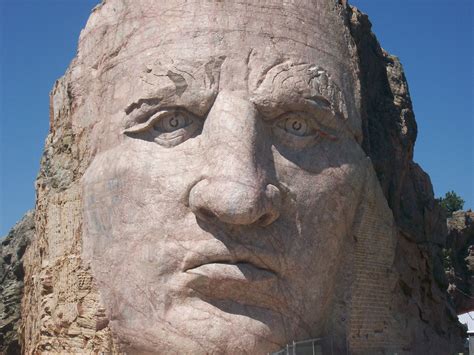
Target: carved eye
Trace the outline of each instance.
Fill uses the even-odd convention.
[[[273,132],[275,136],[280,142],[289,147],[296,149],[302,149],[315,144],[325,138],[332,140],[334,140],[335,136],[331,134],[327,128],[323,128],[317,121],[316,117],[312,117],[308,112],[290,112],[280,116],[273,127]]]
[[[155,124],[154,123],[154,128],[156,131],[171,132],[185,127],[193,122],[189,115],[185,115],[182,111],[178,111],[173,113],[168,116],[161,119]]]
[[[309,127],[309,126],[305,119],[301,117],[295,116],[297,115],[292,115],[285,120],[284,125],[284,129],[289,133],[293,134],[297,136],[304,136],[308,133]]]
[[[175,146],[197,135],[201,129],[204,121],[200,118],[183,109],[172,109],[170,110],[163,110],[151,116],[146,122],[135,125],[127,129],[125,129],[123,133],[131,137],[149,141],[153,141],[163,146],[168,147]]]

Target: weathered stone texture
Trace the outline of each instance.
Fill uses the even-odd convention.
[[[1,240],[0,247],[0,353],[8,355],[20,354],[20,343],[18,331],[20,323],[20,308],[21,298],[23,294],[23,281],[24,275],[23,256],[34,235],[34,211],[29,211],[25,215],[11,230],[5,238]]]
[[[348,251],[346,270],[358,275],[352,287],[351,315],[337,320],[348,324],[348,343],[355,354],[380,353],[387,350],[409,353],[448,354],[460,349],[462,333],[447,299],[447,282],[443,271],[441,255],[446,228],[439,208],[435,203],[429,178],[413,160],[413,149],[416,136],[416,124],[406,81],[400,61],[382,50],[371,30],[367,16],[342,1],[337,5],[345,19],[350,33],[352,47],[348,50],[355,64],[353,70],[357,79],[356,90],[361,101],[362,147],[374,166],[380,185],[375,180],[365,186],[373,187],[365,194],[366,202],[360,206],[361,220],[368,221],[352,232],[357,248]],[[121,61],[133,59],[144,60],[126,47],[146,49],[149,45],[133,37],[146,17],[132,16],[124,8],[126,2],[116,1],[112,7],[105,1],[93,11],[85,30],[81,34],[78,53],[64,77],[56,83],[51,96],[51,125],[37,182],[36,237],[25,257],[25,293],[22,303],[23,314],[22,341],[25,353],[48,351],[53,353],[76,352],[116,352],[104,307],[100,302],[98,289],[82,251],[84,230],[83,221],[84,198],[81,179],[97,151],[117,144],[118,138],[104,138],[119,127],[113,122],[118,109],[101,97],[121,98],[128,89],[128,85],[114,87],[113,95],[105,95],[110,86],[131,75],[120,70]],[[147,79],[155,68],[136,66],[137,75]],[[393,238],[393,222],[387,206],[392,210],[398,234]],[[109,166],[102,166],[100,173],[106,175]],[[125,16],[116,24],[116,12]],[[102,122],[97,122],[97,112],[101,113]],[[189,56],[189,46],[181,50]],[[100,111],[94,111],[93,105],[100,106]],[[122,188],[117,184],[108,188]],[[170,15],[180,16],[173,10]],[[396,246],[389,243],[396,239]]]
[[[474,284],[473,280],[474,266],[474,212],[470,211],[457,211],[448,219],[447,223],[449,232],[445,249],[443,254],[445,263],[445,267],[449,283],[448,291],[453,301],[457,314],[474,311]]]
[[[395,264],[400,277],[393,290],[397,311],[395,317],[405,319],[407,328],[411,329],[409,337],[409,346],[405,349],[410,352],[441,354],[453,353],[462,348],[463,329],[459,326],[455,312],[448,301],[446,292],[447,284],[442,265],[442,250],[446,241],[445,217],[435,200],[429,176],[413,161],[413,151],[417,132],[417,128],[407,83],[402,67],[398,59],[383,50],[371,30],[371,25],[367,16],[353,7],[350,22],[352,34],[358,49],[360,65],[361,96],[362,100],[361,109],[363,128],[363,148],[372,161],[386,198],[395,218],[399,233]]]
[[[350,327],[348,338],[350,350],[356,354],[378,351],[395,352],[400,351],[408,343],[399,335],[402,331],[400,323],[393,317],[392,304],[392,294],[397,278],[396,273],[387,264],[387,260],[394,260],[395,231],[393,223],[388,223],[393,220],[386,215],[391,213],[389,209],[380,208],[380,200],[384,198],[376,193],[379,189],[378,182],[374,177],[373,181],[368,181],[365,194],[370,197],[360,208],[362,214],[359,219],[363,221],[354,232],[357,243],[354,252],[353,269],[350,271],[356,275],[355,287],[351,290],[352,296]],[[373,235],[379,237],[374,240]]]
[[[113,347],[103,308],[99,304],[97,292],[88,269],[81,263],[81,250],[82,206],[81,193],[77,180],[80,175],[80,163],[82,159],[79,152],[81,147],[76,140],[77,131],[73,131],[70,119],[72,107],[72,97],[64,78],[57,81],[51,95],[51,126],[41,164],[41,169],[36,182],[37,195],[36,208],[36,236],[25,256],[25,291],[22,303],[22,349],[27,354],[47,351],[52,353],[103,351],[111,351]]]

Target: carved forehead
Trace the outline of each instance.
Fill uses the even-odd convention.
[[[307,0],[291,1],[269,0],[264,2],[258,1],[208,1],[191,0],[185,1],[161,0],[107,0],[91,16],[86,27],[82,33],[77,58],[86,66],[99,69],[99,74],[115,66],[126,62],[128,74],[140,64],[149,63],[150,59],[164,55],[173,59],[187,59],[191,60],[222,56],[246,56],[255,49],[259,49],[254,59],[264,61],[280,61],[285,59],[316,64],[330,73],[334,81],[342,88],[351,80],[347,77],[351,70],[351,57],[349,52],[348,33],[342,13],[343,9],[337,0]]]
[[[212,58],[225,57],[224,66],[219,68],[221,81],[229,84],[254,85],[264,71],[286,61],[294,63],[308,63],[324,70],[342,93],[355,131],[359,131],[358,105],[355,97],[354,78],[348,40],[350,36],[344,23],[341,7],[336,0],[267,1],[263,4],[259,1],[205,1],[107,0],[94,12],[81,36],[78,54],[79,74],[77,85],[89,86],[90,71],[106,85],[101,88],[101,83],[97,83],[97,89],[118,98],[128,96],[127,99],[139,99],[145,94],[142,87],[131,92],[130,87],[145,77],[147,66],[152,66],[154,71],[160,64],[163,70],[171,66],[187,71],[186,66],[192,71],[202,72],[207,70],[205,64]],[[166,83],[175,88],[179,77],[172,78],[164,72]],[[148,94],[152,95],[153,88],[147,87]],[[113,103],[113,108],[124,107]],[[211,78],[206,74],[200,78]]]
[[[80,56],[97,53],[106,48],[111,51],[109,59],[120,57],[125,51],[128,56],[143,53],[152,48],[161,48],[167,51],[177,51],[181,57],[195,57],[204,51],[211,52],[241,53],[251,48],[271,48],[275,51],[289,55],[317,55],[322,60],[332,63],[347,63],[347,54],[346,31],[341,9],[336,0],[267,1],[263,4],[259,1],[199,1],[195,0],[183,1],[154,1],[138,0],[129,1],[108,0],[94,12],[81,36]],[[87,37],[96,37],[97,32],[102,32],[103,40],[93,46],[87,46]]]

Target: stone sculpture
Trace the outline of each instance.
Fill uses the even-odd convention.
[[[372,271],[374,286],[383,287],[389,279],[394,247],[391,215],[366,155],[360,147],[361,129],[349,38],[339,5],[331,1],[310,1],[297,7],[276,2],[273,9],[259,16],[253,3],[190,3],[180,5],[177,16],[167,14],[179,4],[161,3],[133,6],[129,14],[146,9],[151,22],[127,35],[126,48],[133,56],[117,54],[96,95],[102,99],[90,108],[99,120],[96,130],[101,132],[95,157],[84,176],[84,254],[97,280],[114,331],[130,352],[238,353],[264,354],[298,338],[329,337],[344,347],[346,335],[339,318],[350,319],[345,306],[338,309],[334,301],[343,299],[345,288],[353,288],[340,269],[358,237],[387,247],[380,255],[380,272]],[[357,228],[362,228],[371,223],[371,235],[357,235]],[[379,210],[369,215],[363,216],[367,204]],[[276,19],[270,35],[263,29]],[[373,302],[386,302],[387,296]]]
[[[399,272],[396,267],[397,231],[391,211],[364,147],[364,83],[361,79],[360,47],[353,41],[358,31],[349,21],[352,11],[345,2],[326,0],[292,2],[222,1],[127,1],[109,0],[96,7],[81,35],[78,53],[65,77],[56,83],[52,96],[51,130],[38,183],[37,238],[28,252],[25,288],[22,334],[26,352],[80,350],[137,353],[240,353],[263,354],[280,349],[291,341],[320,337],[325,351],[359,353],[408,350],[417,338],[406,334],[406,316],[398,313]]]

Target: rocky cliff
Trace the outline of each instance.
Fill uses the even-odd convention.
[[[36,204],[36,237],[25,256],[25,291],[22,301],[22,314],[21,337],[23,352],[30,353],[49,351],[58,353],[71,352],[110,352],[114,349],[104,310],[99,303],[99,298],[92,278],[87,267],[82,264],[81,254],[82,204],[79,180],[83,172],[84,155],[89,153],[78,139],[82,131],[72,128],[71,116],[74,110],[74,93],[70,90],[73,82],[70,69],[64,77],[57,81],[50,95],[50,130],[41,162],[41,167],[36,182],[37,199]]]
[[[22,346],[26,353],[47,351],[56,352],[104,351],[109,352],[116,350],[99,296],[89,269],[83,265],[81,253],[82,243],[82,193],[79,182],[94,153],[88,149],[91,138],[88,134],[93,124],[84,101],[88,97],[77,81],[93,80],[96,68],[104,58],[115,56],[120,50],[112,39],[96,64],[88,56],[101,36],[92,34],[86,29],[81,34],[78,54],[63,77],[56,83],[51,93],[50,128],[37,182],[36,237],[25,257],[25,292],[22,303]],[[402,350],[408,353],[448,354],[458,351],[461,346],[463,331],[458,324],[454,310],[445,291],[448,285],[444,272],[441,252],[446,242],[446,228],[443,216],[434,199],[430,179],[412,159],[417,129],[406,80],[400,62],[381,48],[371,29],[371,25],[366,15],[344,3],[346,20],[355,44],[354,56],[359,64],[359,78],[363,127],[363,149],[372,161],[386,198],[393,213],[399,229],[396,262],[398,280],[392,292],[393,315],[406,327],[396,336],[407,339],[409,345]],[[93,12],[89,24],[99,19],[94,13],[102,10],[100,5]],[[102,37],[114,28],[104,23]],[[91,71],[86,73],[78,70],[86,62]]]
[[[456,211],[447,222],[449,234],[448,233],[446,246],[443,253],[445,266],[449,284],[448,292],[451,297],[457,313],[459,314],[474,311],[474,284],[473,280],[474,266],[474,212],[470,211]]]
[[[23,256],[34,235],[34,211],[29,211],[25,215],[11,230],[5,238],[1,240],[0,247],[0,354],[12,355],[20,353],[20,343],[18,331],[20,316],[20,308],[21,298],[23,294],[23,283],[24,275]]]
[[[371,23],[366,15],[353,7],[348,10],[350,14],[350,27],[359,54],[363,128],[363,148],[372,161],[386,198],[397,222],[399,233],[396,259],[396,267],[399,273],[398,283],[393,291],[398,303],[398,316],[407,320],[406,324],[412,331],[412,344],[409,351],[415,353],[449,354],[462,349],[463,329],[458,325],[456,313],[446,294],[448,284],[444,273],[442,250],[446,244],[446,218],[441,208],[435,200],[430,178],[413,159],[413,153],[417,132],[417,127],[407,83],[402,66],[398,58],[389,54],[382,49],[371,29]]]

